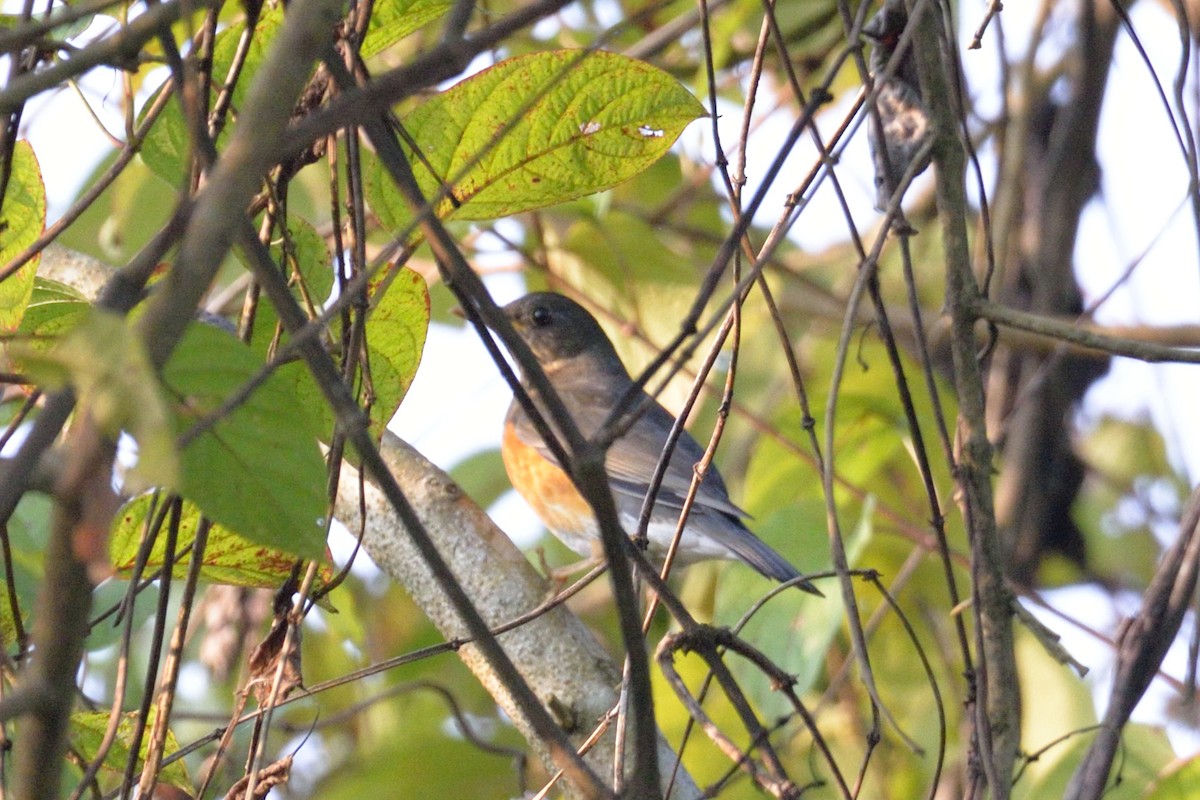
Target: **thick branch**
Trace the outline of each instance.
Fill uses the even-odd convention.
[[[463,624],[469,629],[491,666],[531,719],[539,738],[550,750],[556,764],[588,791],[588,796],[603,796],[605,792],[597,776],[580,760],[558,724],[551,718],[493,636],[464,590],[455,579],[381,455],[367,428],[366,418],[329,355],[315,338],[299,336],[308,321],[249,222],[242,221],[241,243],[257,277],[288,331],[293,334],[309,368],[336,416],[338,425],[356,450],[365,468],[405,526],[417,553],[439,582]]]
[[[33,663],[21,675],[19,686],[40,692],[42,702],[24,719],[16,754],[16,798],[56,797],[60,763],[75,692],[75,675],[82,653],[92,586],[87,573],[87,562],[110,523],[116,504],[105,504],[114,447],[90,427],[85,413],[70,441],[64,478],[59,487],[47,560],[47,572],[37,604]],[[208,287],[231,242],[235,225],[244,221],[244,209],[270,163],[265,144],[281,136],[318,53],[326,47],[341,9],[339,0],[295,0],[277,42],[253,86],[239,128],[197,204],[175,266],[142,321],[149,352],[157,365],[163,365],[192,317],[198,300]],[[54,436],[73,403],[69,395],[58,397],[52,426],[40,426],[43,432]],[[48,79],[59,80],[53,69],[33,75]],[[21,453],[37,458],[28,441]],[[15,505],[16,491],[7,500]]]
[[[654,741],[653,701],[649,673],[649,663],[640,626],[636,592],[632,579],[632,565],[623,556],[627,538],[620,525],[605,469],[603,449],[584,438],[559,401],[555,421],[559,424],[570,453],[567,463],[577,487],[597,518],[602,546],[607,560],[621,632],[630,666],[629,691],[634,744],[642,745],[633,749],[633,769],[629,779],[634,794],[640,797],[649,795],[659,783],[655,762],[641,757],[649,751]],[[441,264],[459,285],[472,283],[478,280],[470,270],[443,226],[435,220],[427,218],[422,226]],[[398,184],[418,209],[424,202],[411,172]],[[507,344],[523,358],[524,344],[513,331]],[[473,295],[478,308],[490,300],[480,284]],[[369,125],[374,144],[384,153],[386,138],[377,138]],[[487,309],[497,321],[504,319],[495,309]],[[511,327],[505,319],[500,330]]]
[[[66,467],[56,490],[56,501],[45,559],[45,575],[39,590],[33,638],[34,654],[32,662],[20,673],[19,692],[34,692],[36,700],[22,718],[14,750],[15,775],[14,796],[18,800],[57,797],[67,730],[75,698],[75,680],[87,632],[92,588],[85,551],[105,530],[115,503],[110,501],[109,473],[114,451],[85,416],[72,430]]]
[[[440,552],[486,622],[493,627],[516,618],[543,603],[548,586],[509,539],[449,477],[397,437],[387,433],[379,450]],[[589,630],[561,605],[518,628],[498,636],[498,640],[543,705],[553,710],[576,744],[581,744],[597,722],[616,705],[620,670]],[[365,488],[366,517],[364,547],[380,567],[403,586],[448,639],[462,638],[468,633],[440,583],[424,563],[398,517],[377,487],[368,482]],[[476,646],[468,643],[458,653],[520,729],[549,770],[555,767],[551,752],[535,730],[521,704],[514,699]],[[359,475],[352,467],[343,466],[335,515],[353,531],[361,530]],[[613,763],[614,736],[601,736],[585,758],[602,775]],[[701,794],[686,773],[678,774],[671,799],[697,798]],[[671,775],[675,754],[660,735],[657,750],[662,774]]]
[[[1100,184],[1094,143],[1117,31],[1117,16],[1108,0],[1088,0],[1080,5],[1076,45],[1063,56],[1068,93],[1064,98],[1061,84],[1037,79],[1033,47],[1021,69],[1012,72],[1007,96],[1024,98],[1010,103],[996,193],[1002,226],[992,230],[999,284],[993,295],[1010,307],[1046,316],[1081,315],[1083,299],[1075,277],[1075,252],[1081,212]],[[1035,583],[1046,551],[1056,551],[1078,563],[1086,562],[1085,537],[1068,514],[1086,472],[1072,445],[1071,411],[1109,365],[1094,351],[1081,359],[1065,348],[1044,357],[1002,349],[996,351],[989,377],[989,430],[994,441],[1003,442],[1003,470],[996,484],[997,520],[1005,547],[1006,575],[1019,586]],[[1152,348],[1152,358],[1168,357]]]
[[[633,768],[629,775],[630,792],[639,797],[652,797],[660,785],[656,760],[642,757],[655,749],[655,727],[648,658],[642,637],[636,593],[632,580],[632,567],[623,554],[629,542],[619,522],[605,471],[604,450],[598,443],[586,440],[560,401],[528,348],[496,306],[442,223],[432,215],[430,198],[424,197],[407,159],[391,130],[380,119],[367,119],[363,126],[386,169],[419,220],[420,229],[433,249],[439,268],[487,344],[490,338],[480,325],[481,321],[502,337],[543,400],[546,411],[560,433],[567,452],[559,456],[598,521],[601,542],[607,559],[621,633],[625,644],[629,667],[628,692],[633,731]],[[326,59],[330,70],[347,91],[355,88],[337,59]],[[540,408],[528,403],[535,425],[545,425]],[[548,426],[541,432],[548,442],[557,440]],[[514,389],[521,397],[525,391],[514,381]]]

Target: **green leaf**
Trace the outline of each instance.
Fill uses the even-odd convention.
[[[1182,507],[1190,491],[1190,486],[1171,466],[1161,434],[1147,421],[1135,422],[1106,418],[1078,437],[1079,452],[1090,470],[1072,509],[1072,517],[1085,536],[1088,567],[1096,573],[1130,586],[1147,586],[1156,571],[1160,551],[1153,514],[1131,515],[1115,511],[1130,502],[1136,507],[1166,506],[1172,502]],[[1045,583],[1055,576],[1044,565],[1038,577]],[[1083,578],[1065,569],[1067,581],[1078,581]]]
[[[569,228],[563,244],[564,248],[577,255],[581,265],[608,281],[607,293],[627,302],[637,311],[639,300],[641,310],[658,308],[656,300],[644,298],[645,292],[673,291],[680,294],[686,292],[694,298],[697,274],[694,262],[666,245],[649,220],[636,213],[614,210],[593,218],[583,218]],[[658,322],[665,330],[668,325],[678,330],[678,319],[657,320],[653,314],[646,314],[650,322]]]
[[[383,227],[389,231],[398,234],[406,230],[413,222],[413,217],[405,200],[395,186],[387,170],[377,156],[371,150],[362,150],[361,157],[364,194],[371,209],[379,219]]]
[[[1068,667],[1056,662],[1028,632],[1018,627],[1016,650],[1018,671],[1026,679],[1021,682],[1022,706],[1030,711],[1022,715],[1021,736],[1023,750],[1038,754],[1037,759],[1026,765],[1023,775],[1013,786],[1013,800],[1034,800],[1064,796],[1067,785],[1095,737],[1096,712],[1093,697],[1087,685]],[[1120,755],[1104,797],[1119,800],[1141,798],[1145,789],[1174,756],[1164,730],[1131,722],[1122,730]]]
[[[367,393],[371,400],[368,416],[372,435],[377,441],[395,413],[415,376],[422,354],[430,319],[428,288],[423,278],[406,266],[392,274],[385,291],[371,296],[374,306],[368,317],[366,339],[370,370],[371,391]],[[279,371],[293,384],[296,397],[308,407],[321,410],[320,436],[327,438],[333,431],[335,417],[305,366],[297,363],[287,365]]]
[[[1015,652],[1018,669],[1023,676],[1037,676],[1035,680],[1026,680],[1021,683],[1022,703],[1027,708],[1036,709],[1036,713],[1022,714],[1021,737],[1025,749],[1039,754],[1036,761],[1027,765],[1020,779],[1014,785],[1014,796],[1031,798],[1061,796],[1071,775],[1094,734],[1088,730],[1096,721],[1096,711],[1091,695],[1084,683],[1066,666],[1055,662],[1030,633],[1018,627],[1015,643]]]
[[[86,764],[92,761],[98,756],[110,716],[108,711],[77,712],[71,716],[70,726],[72,746]],[[131,754],[131,745],[139,716],[139,712],[124,712],[120,716],[116,738],[105,756],[103,771],[111,776],[122,774]],[[158,780],[188,792],[194,790],[183,760],[176,760],[162,768],[158,774]],[[173,732],[168,729],[163,755],[168,757],[180,750],[178,742]],[[139,768],[144,762],[151,740],[150,736],[142,736],[136,762]],[[147,729],[154,724],[157,708],[151,705],[146,721]]]
[[[11,347],[6,343],[3,348],[10,361],[9,369],[18,373],[25,369],[20,354],[31,350],[37,352],[48,350],[85,317],[91,307],[88,303],[71,297],[69,293],[50,286],[53,282],[44,284],[38,278],[17,332],[17,345]]]
[[[235,110],[240,108],[248,92],[254,77],[261,66],[284,23],[285,12],[283,4],[275,6],[264,6],[253,30],[242,67],[232,91],[232,106]],[[227,80],[229,71],[233,65],[245,31],[245,21],[232,25],[219,35],[214,43],[213,58],[214,92]]]
[[[362,57],[367,58],[380,52],[432,21],[442,16],[454,3],[450,0],[379,0],[372,8],[370,25],[359,53]]]
[[[794,676],[796,694],[803,694],[813,687],[825,664],[826,653],[844,623],[845,609],[836,582],[824,582],[825,598],[795,591],[788,592],[775,598],[753,616],[741,631],[745,639],[761,649],[779,666]],[[751,598],[762,595],[765,581],[747,569],[733,570],[726,569],[717,590],[717,620],[722,625],[734,623],[749,607]],[[798,504],[764,518],[755,528],[769,542],[813,536],[822,530],[823,509],[815,502],[806,509]],[[792,707],[774,689],[765,675],[750,663],[737,659],[731,666],[740,683],[764,714],[787,713]],[[869,500],[864,505],[857,525],[846,541],[847,556],[851,569],[856,565],[873,532],[874,503]],[[803,573],[809,569],[802,563],[797,566]],[[811,555],[817,548],[804,548]]]
[[[293,285],[307,304],[319,309],[329,297],[334,283],[334,275],[329,248],[324,238],[308,220],[292,215],[288,222],[288,238],[272,246],[271,252],[276,261],[284,263]]]
[[[10,651],[17,642],[17,627],[12,605],[9,601],[10,588],[6,580],[0,578],[0,644],[6,651]]]
[[[356,750],[353,757],[331,767],[313,794],[325,800],[348,800],[354,798],[499,798],[523,796],[509,756],[473,744],[456,731],[457,725],[444,700],[432,691],[407,692],[380,705],[378,712],[383,730]],[[520,753],[521,744],[513,728],[496,719],[493,710],[485,715],[467,706],[465,718],[485,740],[498,747],[513,748]],[[444,669],[452,677],[458,670]]]
[[[6,581],[0,582],[0,626],[3,636],[0,646],[11,647],[15,640],[17,612],[28,631],[29,612],[34,606],[44,575],[44,558],[47,547],[54,501],[47,495],[27,491],[21,498],[6,525],[6,532],[13,578],[12,587]],[[14,612],[11,595],[14,589],[18,610]]]
[[[79,398],[80,407],[87,409],[102,432],[115,439],[123,430],[133,436],[138,445],[138,462],[126,475],[126,486],[136,492],[152,486],[176,487],[180,478],[169,413],[154,370],[139,334],[121,316],[97,309],[90,309],[80,317],[69,333],[47,351],[17,343],[13,347],[29,373],[47,387],[72,386]]]
[[[41,36],[41,40],[51,40],[64,41],[72,38],[84,32],[90,25],[95,18],[95,14],[85,14],[74,19],[55,26]],[[30,20],[18,14],[0,14],[0,30],[12,30],[19,36],[23,36],[22,28],[38,25],[45,21],[40,15],[37,19]],[[72,12],[65,4],[53,8],[49,14],[49,21],[68,16]]]
[[[209,531],[200,573],[201,580],[246,587],[276,588],[290,575],[296,559],[295,555],[250,541],[223,525],[213,524]],[[114,522],[109,548],[110,561],[120,577],[128,579],[135,564],[147,516],[155,506],[155,495],[143,495],[127,503],[118,514]],[[181,512],[176,551],[184,552],[194,540],[201,514],[195,504],[185,501]],[[165,533],[156,538],[147,560],[145,569],[148,573],[162,568],[167,560]],[[173,562],[172,575],[179,580],[186,576],[192,555],[188,553]],[[328,582],[333,576],[327,564],[319,574],[318,585]]]
[[[22,340],[33,348],[47,348],[53,345],[83,320],[87,316],[90,305],[82,302],[70,300],[47,300],[30,304],[18,332],[23,336]]]
[[[195,502],[207,516],[253,542],[307,558],[319,558],[324,554],[325,465],[316,442],[317,426],[307,406],[297,401],[288,381],[273,373],[228,413],[187,444],[182,451],[183,475],[180,494]],[[204,421],[265,368],[260,358],[230,334],[209,326],[192,324],[165,369],[163,379],[176,404],[176,430],[183,435],[197,422]]]
[[[175,98],[168,103],[144,140],[141,156],[144,162],[155,174],[175,187],[182,186],[190,168],[191,152],[191,140],[181,106]],[[278,7],[264,10],[255,26],[242,68],[233,87],[231,100],[234,118],[255,75],[283,23],[283,4]],[[231,25],[216,36],[213,49],[214,100],[227,77],[246,29],[244,21]],[[218,150],[225,143],[231,126],[227,125],[217,136]],[[143,111],[151,106],[161,90],[160,87],[143,106]]]
[[[422,276],[408,267],[395,272],[382,296],[371,298],[375,305],[368,319],[367,337],[376,401],[372,409],[373,428],[379,423],[376,434],[381,435],[382,429],[395,413],[414,378],[421,359],[430,321],[430,304],[427,284]],[[386,372],[381,374],[381,367],[386,367]]]
[[[26,140],[17,141],[12,155],[11,174],[0,212],[0,266],[8,263],[38,239],[44,230],[46,214],[45,191],[36,157],[31,146]],[[10,333],[17,329],[31,295],[40,255],[32,258],[15,273],[0,283],[0,333]]]
[[[56,280],[37,276],[34,281],[31,295],[30,304],[53,301],[75,301],[86,304],[86,299],[83,294],[73,287]]]
[[[421,105],[403,120],[408,133],[421,149],[420,159],[410,156],[422,192],[431,199],[448,186],[451,194],[434,203],[438,217],[473,220],[497,218],[602,191],[636,175],[664,155],[687,124],[706,114],[699,102],[670,75],[640,61],[612,53],[562,50],[515,57],[474,75]],[[379,162],[372,159],[364,170],[368,200],[383,223],[393,231],[406,228],[412,216]]]
[[[86,208],[75,222],[66,228],[57,240],[60,244],[97,258],[109,264],[125,264],[159,233],[167,223],[178,201],[177,191],[162,180],[140,159],[135,158],[119,174],[106,191]],[[100,162],[84,179],[81,192],[96,184],[117,159],[115,151]]]
[[[175,188],[182,186],[191,157],[191,141],[183,114],[176,100],[170,100],[144,138],[140,154],[141,160],[149,170]],[[152,93],[143,106],[138,118],[140,124],[146,111],[154,106],[166,85],[165,83]],[[228,34],[227,30],[217,36]]]
[[[512,488],[505,474],[502,458],[498,449],[489,449],[475,454],[454,466],[450,473],[455,483],[469,496],[482,507],[487,508]]]

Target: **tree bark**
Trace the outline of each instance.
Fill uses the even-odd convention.
[[[379,450],[452,571],[489,625],[497,626],[525,614],[544,602],[550,588],[517,547],[449,477],[390,431],[384,437]],[[581,745],[617,702],[622,670],[586,627],[563,606],[558,606],[497,638],[540,700],[570,733],[573,741]],[[404,532],[402,524],[380,492],[369,483],[364,486],[366,521],[360,513],[360,475],[352,466],[343,464],[335,515],[353,532],[364,531],[363,547],[384,572],[403,585],[448,640],[464,636],[464,626]],[[520,708],[500,684],[474,646],[468,643],[457,652],[514,722],[548,769],[554,771],[549,752],[534,734]],[[611,730],[599,738],[585,758],[598,774],[611,776],[614,759],[614,736]],[[669,800],[699,798],[701,793],[686,772],[679,771]],[[658,756],[664,780],[674,772],[675,754],[660,734]]]

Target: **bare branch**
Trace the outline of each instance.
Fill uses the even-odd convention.
[[[200,296],[207,290],[220,263],[232,245],[238,225],[245,221],[245,207],[273,162],[271,145],[282,135],[292,115],[295,99],[299,96],[318,57],[328,48],[342,5],[335,0],[300,0],[290,6],[282,31],[252,85],[233,138],[212,171],[210,179],[198,195],[174,267],[163,281],[163,290],[149,306],[141,325],[152,361],[160,366],[166,361],[191,318]]]
[[[1093,352],[1124,356],[1152,363],[1200,363],[1200,351],[1191,347],[1179,347],[1110,334],[1099,326],[1075,324],[1048,316],[1021,311],[998,303],[980,298],[975,302],[972,311],[981,318],[1015,329],[1074,344]],[[1190,327],[1167,332],[1184,335],[1194,334],[1194,330]],[[1144,336],[1161,335],[1155,329],[1134,331]]]
[[[98,66],[123,64],[138,58],[142,45],[183,16],[201,7],[216,7],[220,5],[219,0],[203,0],[197,3],[171,2],[154,4],[130,23],[102,42],[77,51],[75,55],[43,70],[26,73],[0,91],[0,115],[7,115],[38,94],[54,88]]]
[[[1121,733],[1133,710],[1154,678],[1167,652],[1177,635],[1184,617],[1194,600],[1200,566],[1200,488],[1192,494],[1180,524],[1179,534],[1170,549],[1165,553],[1149,588],[1143,598],[1142,608],[1135,617],[1125,622],[1117,637],[1117,666],[1108,706],[1095,740],[1078,767],[1064,796],[1068,800],[1091,800],[1103,797],[1108,788],[1108,776],[1121,742]]]

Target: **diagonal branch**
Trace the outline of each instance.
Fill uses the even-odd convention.
[[[1105,328],[1088,323],[1075,323],[1041,314],[1027,312],[981,298],[974,303],[973,312],[979,317],[1004,326],[1075,345],[1085,351],[1132,358],[1150,363],[1200,363],[1200,351],[1192,346],[1178,346],[1108,333]],[[1189,327],[1165,331],[1158,329],[1138,331],[1143,337],[1194,333]]]
[[[1108,789],[1108,777],[1121,741],[1121,733],[1135,707],[1156,675],[1168,650],[1174,641],[1195,595],[1200,564],[1200,488],[1193,493],[1182,517],[1177,539],[1164,555],[1150,586],[1144,596],[1142,608],[1135,617],[1125,622],[1117,636],[1117,666],[1108,706],[1096,738],[1078,767],[1064,796],[1068,800],[1091,800],[1102,797]]]
[[[175,2],[151,4],[147,10],[131,22],[101,42],[75,52],[73,56],[45,69],[26,73],[0,91],[0,114],[9,114],[27,100],[41,93],[55,88],[98,66],[124,64],[139,57],[142,46],[182,17],[200,7],[219,6],[218,0],[202,0],[194,2]]]
[[[533,722],[539,737],[545,741],[556,763],[587,790],[587,797],[606,795],[596,775],[580,761],[557,723],[552,720],[499,645],[469,598],[455,579],[379,452],[368,429],[367,421],[329,355],[316,340],[300,339],[300,347],[310,371],[336,416],[339,427],[356,449],[366,471],[376,482],[402,521],[417,551],[439,581],[465,626],[476,640],[493,668]],[[248,221],[243,219],[239,243],[250,260],[256,276],[289,332],[300,332],[308,321]]]

